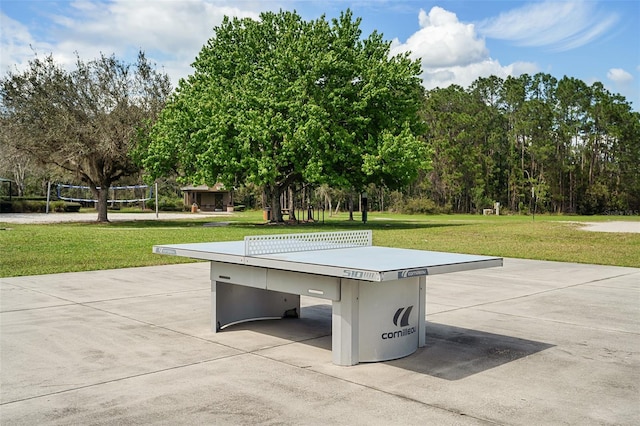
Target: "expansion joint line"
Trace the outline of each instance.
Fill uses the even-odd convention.
[[[568,289],[596,283],[635,274],[633,273],[627,273],[603,278],[595,279],[590,281],[568,285],[563,287],[544,290],[523,295],[496,300],[472,305],[445,310],[431,315],[437,315],[443,313],[454,312],[460,310],[485,306],[503,302],[529,298],[529,297]]]

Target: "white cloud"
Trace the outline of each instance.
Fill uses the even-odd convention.
[[[70,33],[84,36],[82,43],[107,42],[116,46],[123,46],[139,44],[146,49],[151,49],[174,54],[178,50],[186,48],[193,50],[202,46],[207,39],[213,35],[212,28],[216,25],[220,24],[224,15],[257,18],[259,14],[233,7],[225,6],[223,2],[191,1],[180,2],[168,1],[163,2],[148,1],[115,0],[99,8],[91,2],[72,3],[79,14],[79,19],[72,19],[60,24]]]
[[[490,56],[483,38],[479,36],[473,24],[460,22],[455,14],[438,7],[433,7],[428,14],[424,10],[420,11],[419,17],[420,29],[403,43],[396,39],[392,44],[392,54],[397,54],[411,50],[412,59],[421,59],[423,84],[428,89],[456,84],[467,87],[479,77],[488,77],[492,75],[504,78],[510,75],[519,75],[523,73],[534,73],[539,70],[536,64],[525,62],[519,62],[504,66]]]
[[[466,88],[480,77],[487,77],[494,75],[503,79],[509,76],[516,76],[524,73],[533,74],[539,71],[535,64],[524,62],[519,62],[504,66],[497,61],[490,58],[484,60],[463,66],[454,66],[443,68],[425,68],[423,74],[424,88],[431,89],[438,87],[448,87],[449,85],[456,84]]]
[[[433,7],[428,15],[423,9],[419,14],[419,21],[421,29],[410,37],[404,45],[396,41],[393,51],[403,51],[410,50],[414,59],[421,58],[425,65],[431,67],[440,67],[467,64],[479,61],[487,57],[488,52],[482,39],[477,38],[473,25],[459,22],[456,15],[439,7]]]
[[[633,76],[628,72],[623,69],[619,68],[610,68],[607,73],[607,78],[612,81],[616,83],[627,83],[633,81]]]
[[[623,94],[628,101],[635,105],[636,111],[640,99],[638,96],[638,85],[634,83],[634,76],[629,72],[621,68],[612,68],[607,71],[606,76],[610,83],[604,85],[607,89],[614,93],[618,93]]]
[[[35,52],[50,48],[47,44],[36,41],[30,33],[27,27],[3,13],[0,13],[0,50],[0,72],[4,74],[8,70],[15,71],[16,67],[19,70],[27,66],[28,60],[33,59]]]
[[[105,2],[94,0],[80,0],[69,3],[64,12],[50,12],[47,17],[52,26],[47,35],[56,41],[56,45],[36,44],[27,27],[2,15],[2,37],[1,44],[3,68],[5,61],[10,64],[26,64],[27,60],[33,58],[33,52],[29,47],[30,43],[37,53],[43,55],[52,53],[57,62],[65,66],[70,66],[76,61],[76,52],[84,61],[96,58],[102,53],[109,55],[113,53],[120,58],[134,58],[138,50],[142,50],[169,74],[175,86],[179,78],[185,77],[192,72],[190,66],[201,48],[213,34],[213,28],[221,23],[224,16],[250,17],[257,19],[265,5],[258,2],[241,2],[242,8],[234,5],[239,3],[234,1],[192,0],[188,1],[116,0]],[[278,6],[274,2],[268,6]]]
[[[578,1],[545,1],[538,3],[531,3],[501,14],[497,17],[483,21],[478,24],[478,32],[487,37],[512,41],[519,45],[526,46],[546,46],[554,50],[562,51],[576,48],[584,45],[601,36],[616,24],[619,18],[615,13],[598,11],[596,2]]]

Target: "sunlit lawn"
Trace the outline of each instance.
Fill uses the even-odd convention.
[[[41,225],[2,224],[0,215],[0,273],[2,277],[155,265],[191,261],[187,259],[152,254],[151,247],[156,244],[240,240],[246,235],[328,231],[358,229],[372,229],[375,245],[532,259],[640,267],[640,234],[587,232],[580,229],[578,221],[587,222],[613,220],[609,217],[543,216],[497,216],[461,215],[413,216],[369,213],[369,223],[363,224],[358,213],[353,221],[349,221],[346,213],[331,217],[325,212],[324,221],[310,224],[266,225],[262,219],[262,212],[242,212],[229,217],[203,218],[180,220],[156,220],[115,222],[107,224],[85,223],[65,223]],[[640,220],[638,217],[615,217],[615,220]]]

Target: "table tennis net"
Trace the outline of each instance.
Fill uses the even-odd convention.
[[[372,230],[359,230],[357,231],[323,232],[313,233],[286,234],[276,235],[250,236],[244,237],[245,247],[245,255],[250,256],[292,252],[324,250],[371,246],[372,244]]]

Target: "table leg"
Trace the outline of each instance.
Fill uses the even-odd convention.
[[[424,347],[426,343],[426,300],[427,296],[426,287],[426,276],[421,276],[419,279],[419,293],[418,306],[419,310],[418,315],[418,335],[419,339],[418,343],[418,347]]]
[[[341,279],[341,297],[339,301],[333,301],[332,306],[332,362],[337,365],[349,366],[358,364],[359,360],[359,289],[360,285],[359,281],[345,279]]]

